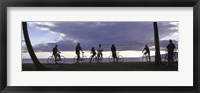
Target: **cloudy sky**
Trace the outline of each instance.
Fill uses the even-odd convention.
[[[115,44],[116,48],[121,51],[126,50],[130,50],[141,51],[147,43],[151,50],[154,50],[154,35],[153,22],[27,22],[28,24],[28,30],[31,42],[36,53],[37,52],[46,52],[51,51],[53,47],[57,44],[60,51],[74,51],[75,47],[78,42],[81,44],[83,50],[90,50],[92,46],[98,48],[98,44],[102,44],[103,49],[106,50],[110,50],[111,44]],[[165,22],[158,22],[158,28],[159,32],[160,44],[161,49],[165,49],[169,41],[171,38],[176,46],[178,45],[178,22],[171,22],[167,21]],[[26,54],[27,50],[24,42],[23,33],[22,34],[22,52]]]

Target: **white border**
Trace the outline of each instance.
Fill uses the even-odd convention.
[[[7,10],[7,21],[8,25],[7,38],[8,53],[7,58],[8,61],[7,66],[7,77],[7,82],[8,86],[193,86],[193,7],[55,7],[19,7],[8,7]],[[27,72],[25,71],[21,72],[21,21],[179,21],[179,71],[105,71],[107,72],[101,71],[39,71],[41,72],[33,71]]]

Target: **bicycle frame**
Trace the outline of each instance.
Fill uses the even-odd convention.
[[[119,55],[119,52],[116,52],[116,58],[113,58],[113,56],[112,56],[112,52],[111,55],[109,56],[109,62],[114,62],[114,60],[118,62],[120,61],[120,62],[123,62],[124,61],[124,59],[122,55]],[[116,59],[116,60],[115,60]]]
[[[62,52],[58,52],[58,53],[60,56],[60,57],[59,61],[57,57],[56,59],[52,52],[50,52],[52,55],[48,57],[47,61],[48,63],[51,59],[52,56],[52,58],[55,62],[64,63],[66,60],[64,56],[62,55],[60,55],[61,53]]]
[[[177,59],[178,61],[178,53],[176,49],[173,54],[173,58],[174,60]],[[164,59],[165,58],[164,60],[168,60],[168,50],[166,48],[165,53]]]
[[[150,62],[150,58],[145,54],[143,52],[142,61],[143,63],[144,59],[148,62]]]
[[[86,62],[87,58],[84,54],[84,52],[82,52],[82,55],[81,53],[79,60],[77,55],[76,57],[75,55],[74,60],[74,62],[80,62],[78,61],[85,62]]]

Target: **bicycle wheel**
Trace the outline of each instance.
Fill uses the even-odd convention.
[[[103,58],[104,57],[99,57],[99,60],[97,56],[97,62],[102,62]]]
[[[168,59],[168,55],[166,54],[165,56],[161,58],[161,62],[159,62],[160,66],[163,67],[167,67],[169,64]]]
[[[55,60],[53,56],[51,56],[47,59],[47,63],[50,64],[55,63]]]
[[[74,59],[74,63],[79,62],[77,60],[77,56],[75,56]]]
[[[149,62],[150,62],[150,60],[148,56],[145,56],[146,61]]]
[[[142,57],[142,62],[144,62],[144,54]]]
[[[95,60],[96,56],[93,57],[93,59],[91,55],[89,58],[89,62],[93,63],[93,62],[97,61]]]
[[[173,55],[174,61],[178,61],[178,52],[174,52],[174,57]]]
[[[142,62],[150,62],[150,61],[146,55],[143,55],[142,58]]]
[[[111,56],[113,55],[109,56],[108,60],[110,61],[108,62],[113,62],[113,57]]]
[[[117,62],[124,62],[124,60],[123,56],[119,55],[118,54]]]
[[[64,64],[64,63],[66,60],[64,56],[60,56],[61,60],[58,59],[57,63],[58,61],[58,64]]]
[[[84,56],[81,58],[81,62],[86,63],[87,62],[87,58],[88,57]]]

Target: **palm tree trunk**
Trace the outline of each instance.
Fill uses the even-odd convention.
[[[155,63],[158,64],[160,63],[158,62],[161,62],[160,52],[159,39],[158,29],[157,22],[153,22],[154,28],[154,36],[155,50],[156,48],[155,55]]]
[[[31,44],[28,33],[27,27],[27,23],[26,22],[22,22],[24,37],[25,41],[28,51],[33,62],[37,69],[38,70],[44,70],[45,68],[39,61],[36,56]]]

